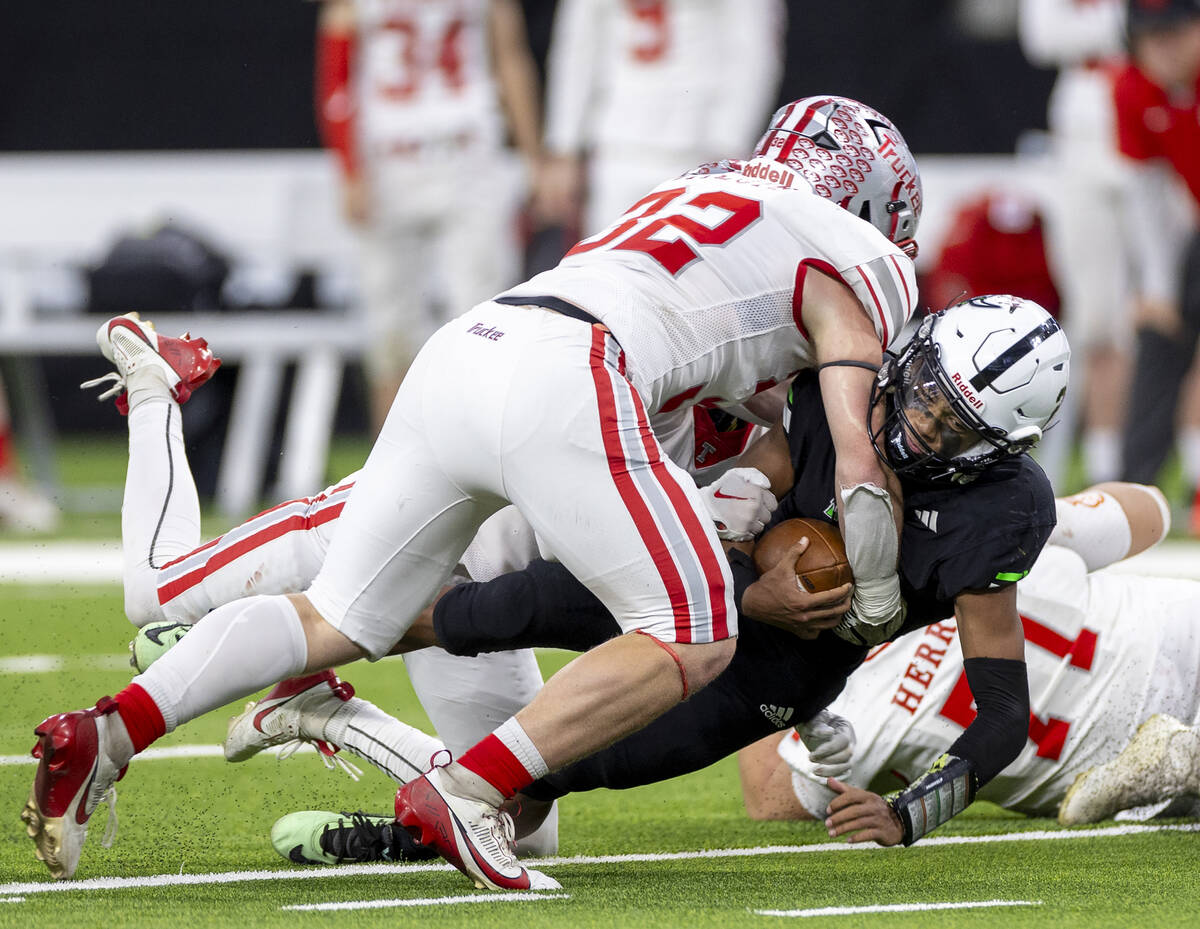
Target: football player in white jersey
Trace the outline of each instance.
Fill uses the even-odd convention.
[[[545,145],[547,153],[546,213],[561,222],[577,215],[586,193],[583,234],[595,233],[662,178],[675,176],[699,164],[749,149],[775,100],[782,68],[786,12],[782,0],[558,0],[547,64]]]
[[[363,297],[370,334],[365,362],[370,386],[373,427],[378,428],[416,351],[442,322],[518,279],[517,209],[525,188],[520,161],[506,148],[506,130],[520,152],[528,179],[536,181],[540,157],[538,85],[519,1],[511,0],[322,0],[317,39],[317,112],[323,141],[337,156],[341,170],[344,216],[361,232]]]
[[[1167,532],[1169,512],[1161,492],[1146,485],[1111,483],[1057,501],[1059,524],[1032,571],[1016,587],[1024,631],[1032,701],[1028,741],[1022,754],[981,790],[980,797],[1035,817],[1057,815],[1064,825],[1094,822],[1133,807],[1200,795],[1200,584],[1193,580],[1093,571],[1155,545]],[[902,788],[937,758],[942,744],[974,719],[973,697],[965,678],[954,620],[930,624],[921,634],[907,636],[874,652],[830,707],[823,734],[790,732],[769,737],[742,751],[739,759],[746,810],[755,819],[823,819],[833,793],[823,784],[826,776],[882,793]]]
[[[868,638],[895,628],[905,619],[899,586],[896,478],[877,459],[864,413],[882,354],[914,311],[913,241],[922,201],[916,165],[897,129],[878,112],[848,99],[818,96],[780,109],[751,160],[713,165],[652,191],[613,227],[576,247],[557,268],[471,310],[436,332],[415,359],[343,512],[321,569],[305,594],[251,597],[218,607],[172,650],[116,696],[90,709],[55,715],[38,727],[39,770],[25,815],[32,840],[57,877],[73,874],[91,812],[133,756],[184,721],[277,681],[389,652],[448,577],[483,521],[511,501],[565,566],[597,595],[628,633],[590,650],[549,681],[529,705],[451,763],[407,784],[397,794],[397,820],[436,844],[439,852],[472,879],[494,888],[550,887],[557,882],[518,863],[502,802],[536,779],[646,725],[719,674],[732,657],[737,630],[730,571],[699,490],[683,470],[664,457],[646,416],[700,404],[739,403],[802,370],[816,368],[835,450],[834,494],[857,583],[845,624]],[[162,368],[138,363],[157,353],[147,331],[119,319],[103,326],[100,339],[135,407],[139,369],[161,378]]]
[[[1085,360],[1083,390],[1073,392],[1070,409],[1079,408],[1083,422],[1083,452],[1088,481],[1115,480],[1121,470],[1120,433],[1129,365],[1128,348],[1132,335],[1129,239],[1126,203],[1132,194],[1128,169],[1117,152],[1113,84],[1124,59],[1125,0],[1022,0],[1019,20],[1021,45],[1033,65],[1060,68],[1049,102],[1047,119],[1051,135],[1054,181],[1049,202],[1049,245],[1073,345]],[[1051,434],[1044,455],[1054,454],[1055,463],[1043,459],[1054,482],[1060,480],[1069,452],[1072,414],[1061,437]]]

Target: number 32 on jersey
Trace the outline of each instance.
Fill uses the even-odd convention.
[[[623,220],[611,229],[576,244],[567,254],[572,255],[603,248],[644,252],[674,277],[701,256],[696,249],[708,245],[725,245],[752,225],[762,214],[762,202],[723,191],[704,192],[688,197],[688,189],[680,187],[652,193],[632,206]]]

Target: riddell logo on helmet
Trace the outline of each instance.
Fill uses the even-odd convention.
[[[952,379],[962,395],[974,409],[981,410],[984,408],[984,403],[972,390],[969,385],[965,383],[958,372],[954,372]]]
[[[795,180],[795,175],[791,171],[762,164],[749,163],[743,166],[742,172],[745,177],[759,178],[778,184],[784,188],[790,188]]]

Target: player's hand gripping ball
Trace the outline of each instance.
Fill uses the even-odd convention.
[[[804,518],[794,518],[779,523],[759,539],[753,550],[754,565],[760,576],[775,566],[793,545],[806,535],[810,544],[795,562],[795,571],[800,584],[811,593],[826,591],[854,581],[841,535],[836,526],[823,520]]]

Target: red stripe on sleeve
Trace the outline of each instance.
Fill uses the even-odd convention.
[[[352,32],[320,32],[317,38],[317,50],[315,84],[316,123],[323,143],[336,154],[345,176],[352,177],[358,173],[359,163],[356,140],[353,98],[351,84],[351,68],[355,57],[356,37]]]

